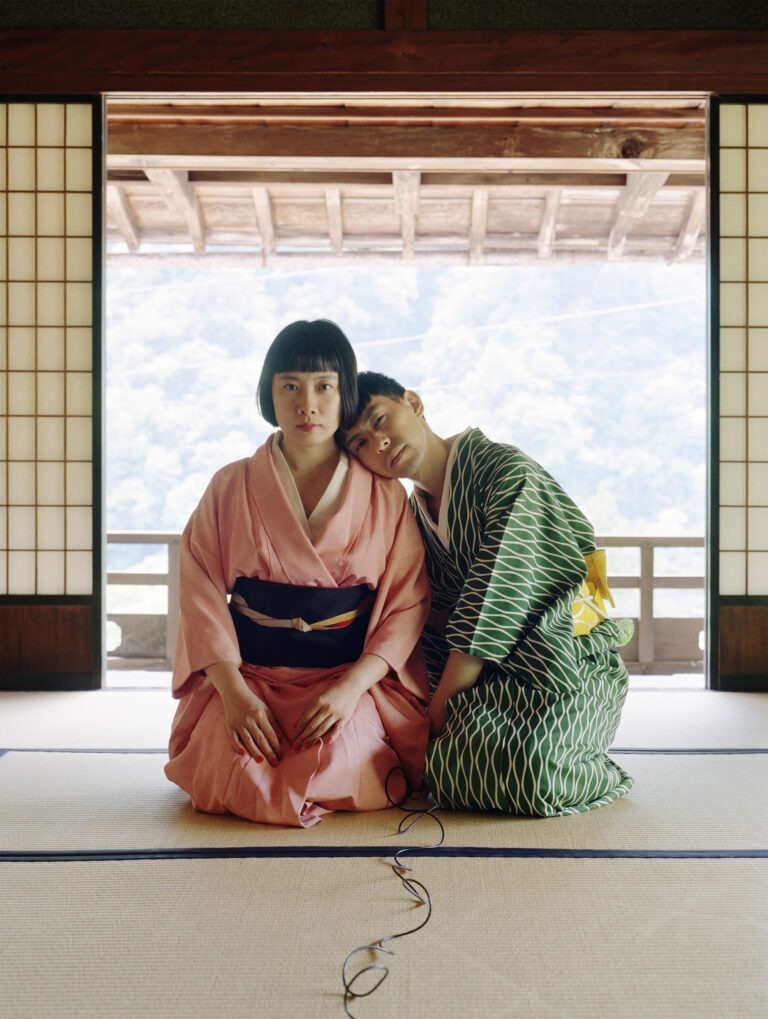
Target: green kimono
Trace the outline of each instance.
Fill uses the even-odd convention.
[[[475,686],[448,701],[448,724],[427,750],[426,781],[440,804],[456,809],[493,810],[526,815],[553,816],[588,810],[627,794],[634,780],[605,754],[617,729],[628,684],[627,671],[615,648],[622,635],[616,623],[606,619],[587,634],[575,638],[572,605],[586,575],[585,556],[595,550],[594,530],[579,509],[543,468],[514,447],[491,442],[476,428],[458,438],[449,462],[437,536],[421,499],[414,493],[411,501],[422,533],[432,593],[433,615],[422,637],[433,689],[439,680],[449,651],[455,650],[486,660]],[[444,625],[431,621],[441,615]]]

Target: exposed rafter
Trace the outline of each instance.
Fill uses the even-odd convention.
[[[702,188],[692,193],[687,217],[678,237],[677,242],[669,258],[670,263],[683,261],[690,257],[705,226],[706,208],[706,195]]]
[[[547,194],[542,220],[539,232],[537,247],[537,254],[539,259],[547,259],[551,257],[554,245],[558,215],[560,206],[561,188],[552,188]]]
[[[479,188],[474,191],[472,198],[472,208],[470,230],[469,259],[471,263],[476,264],[483,261],[487,227],[489,194],[487,188]]]
[[[255,187],[252,192],[256,211],[257,223],[260,236],[262,255],[264,259],[274,251],[276,246],[274,226],[269,193],[266,187]]]
[[[617,205],[612,228],[609,235],[607,252],[609,260],[620,258],[624,250],[631,225],[645,214],[656,194],[668,178],[668,174],[664,172],[629,173],[626,185]]]
[[[700,261],[705,258],[705,102],[694,97],[620,97],[607,103],[603,96],[512,97],[460,94],[422,98],[392,95],[293,97],[289,104],[277,97],[180,96],[110,98],[108,114],[110,149],[107,159],[110,198],[107,213],[108,240],[126,242],[130,253],[145,255],[147,247],[191,245],[195,252],[231,258],[222,249],[234,247],[262,261],[329,257],[388,261],[394,258],[496,264],[538,260],[623,258]]]
[[[340,188],[326,188],[325,193],[326,208],[328,221],[328,230],[332,254],[341,257],[343,245],[343,233]]]
[[[403,258],[412,258],[414,254],[414,244],[416,232],[416,216],[419,206],[420,173],[412,171],[396,171],[392,174],[393,182],[395,210],[400,217],[403,252]]]
[[[139,251],[140,245],[140,238],[134,220],[132,210],[125,196],[123,184],[110,183],[107,188],[107,203],[109,211],[115,222],[120,233],[130,252],[134,253]]]
[[[183,216],[196,254],[205,252],[205,238],[201,213],[195,192],[189,183],[189,173],[185,170],[175,170],[146,168],[146,175],[158,188],[169,207]]]

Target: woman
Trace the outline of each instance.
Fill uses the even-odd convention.
[[[251,457],[226,466],[215,475],[183,533],[180,582],[181,621],[174,662],[173,693],[180,701],[172,727],[166,775],[189,793],[196,809],[216,813],[231,812],[258,822],[309,827],[331,809],[366,810],[387,806],[385,781],[392,768],[402,768],[413,788],[420,783],[428,734],[426,677],[417,640],[429,609],[422,544],[402,486],[374,476],[337,446],[334,435],[341,424],[350,424],[356,408],[356,360],[346,337],[332,322],[296,322],[279,332],[267,354],[258,386],[258,405],[265,419],[280,429]],[[389,788],[395,795],[405,790],[402,781]]]

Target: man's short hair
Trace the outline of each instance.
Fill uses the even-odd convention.
[[[385,396],[394,399],[401,399],[405,393],[405,388],[393,378],[378,372],[366,371],[358,374],[357,379],[358,400],[356,417],[359,418],[372,398],[379,396]]]

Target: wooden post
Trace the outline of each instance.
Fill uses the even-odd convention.
[[[638,631],[638,661],[642,671],[653,664],[655,651],[654,646],[655,642],[654,623],[654,546],[652,540],[641,544],[640,551],[641,559],[640,582],[640,609]]]
[[[181,535],[171,537],[168,543],[168,599],[166,629],[166,656],[169,661],[173,660],[180,618],[179,590],[180,586],[180,555]]]

